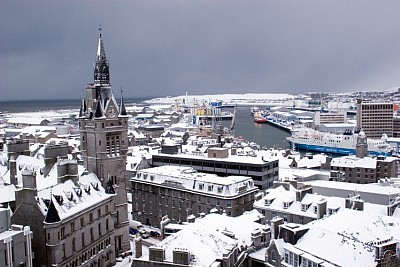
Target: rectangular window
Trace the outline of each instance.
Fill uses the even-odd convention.
[[[83,248],[85,245],[85,235],[83,232],[81,235],[81,242]]]
[[[65,227],[62,227],[61,230],[61,239],[64,238],[65,234]]]
[[[106,219],[106,230],[108,233],[109,229],[109,219]]]
[[[71,225],[71,234],[74,230],[75,232],[75,226],[74,222],[71,222],[70,227]]]
[[[73,238],[72,241],[72,251],[75,252],[75,238]]]

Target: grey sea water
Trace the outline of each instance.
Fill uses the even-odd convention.
[[[272,147],[279,148],[289,148],[289,144],[286,140],[286,137],[290,136],[290,133],[286,132],[267,123],[255,123],[252,116],[250,111],[250,107],[246,106],[246,107],[237,107],[235,128],[234,132],[235,136],[242,136],[246,140],[254,142],[258,144],[262,147],[266,147],[268,148]]]
[[[264,124],[260,124],[254,123],[252,115],[251,115],[249,106],[238,106],[236,114],[236,123],[234,132],[235,136],[242,136],[245,140],[257,143],[262,147],[288,148],[289,145],[285,138],[291,134],[274,127],[266,123]],[[68,110],[79,109],[80,107],[81,100],[77,99],[73,99],[69,100],[42,100],[20,101],[12,101],[0,102],[0,112],[9,112],[13,113],[18,112],[33,112],[51,110]],[[141,104],[145,99],[126,99],[124,103],[131,104],[129,103]]]

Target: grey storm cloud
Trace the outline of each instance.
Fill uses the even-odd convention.
[[[148,97],[190,94],[234,93],[298,93],[310,91],[323,91],[336,92],[385,89],[400,86],[400,15],[400,1],[345,0],[327,1],[316,0],[270,1],[197,0],[168,1],[162,0],[112,1],[12,1],[0,0],[0,90],[3,100],[34,99],[80,99],[84,87],[91,82],[98,35],[98,25],[101,24],[107,56],[110,62],[111,82],[116,93],[123,86],[125,97]]]

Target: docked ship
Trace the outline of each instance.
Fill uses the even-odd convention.
[[[346,155],[352,154],[356,154],[356,148],[358,137],[362,137],[365,138],[365,134],[358,129],[352,130],[347,130],[341,134],[337,134],[319,131],[304,127],[293,131],[291,136],[286,138],[292,146],[303,150]],[[394,149],[387,143],[385,139],[367,139],[367,150],[370,155],[378,156],[379,155],[390,156]]]
[[[254,113],[254,122],[259,123],[267,123],[268,121],[266,117],[264,117],[260,111],[258,111]]]

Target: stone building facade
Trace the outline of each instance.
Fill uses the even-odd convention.
[[[250,177],[240,176],[236,176],[220,177],[215,175],[198,172],[189,167],[161,166],[138,171],[135,177],[131,177],[132,189],[132,213],[134,219],[148,225],[159,225],[163,217],[167,215],[172,221],[179,222],[186,221],[188,216],[192,214],[199,217],[203,214],[209,214],[213,209],[220,213],[225,213],[229,216],[238,216],[252,209],[255,196],[257,189]]]
[[[89,171],[97,174],[104,188],[111,184],[116,194],[115,200],[116,212],[114,223],[115,231],[115,247],[117,254],[129,250],[128,229],[127,194],[126,187],[126,156],[128,148],[128,139],[127,135],[128,127],[128,117],[122,97],[118,105],[111,88],[109,68],[109,64],[106,55],[101,33],[100,33],[94,70],[94,82],[86,86],[86,97],[82,101],[80,112],[78,117],[79,123],[81,146],[81,151],[84,165]]]
[[[380,156],[375,158],[367,157],[361,158],[349,156],[337,158],[332,159],[331,164],[331,175],[336,181],[338,176],[340,176],[340,180],[351,183],[359,183],[363,184],[370,183],[376,183],[379,179],[384,178],[397,177],[398,166],[397,165],[397,158],[393,157],[386,157]]]
[[[22,155],[17,158],[10,167],[15,169],[9,173],[14,173],[19,184],[14,184],[17,188],[16,207],[12,219],[13,223],[29,225],[34,233],[34,237],[32,241],[32,246],[34,253],[33,266],[63,266],[67,267],[82,266],[110,266],[115,265],[115,259],[117,255],[115,241],[114,222],[116,218],[115,200],[116,196],[111,184],[103,188],[99,179],[94,173],[90,173],[75,160],[71,160],[66,157],[66,144],[60,144],[58,150],[56,145],[50,145],[50,153],[46,153],[43,147],[36,156],[30,157]],[[38,161],[38,155],[47,155]]]
[[[32,261],[33,257],[32,248],[32,232],[29,226],[15,225],[11,225],[11,210],[4,208],[0,208],[0,267],[13,266],[23,266],[32,267]]]

